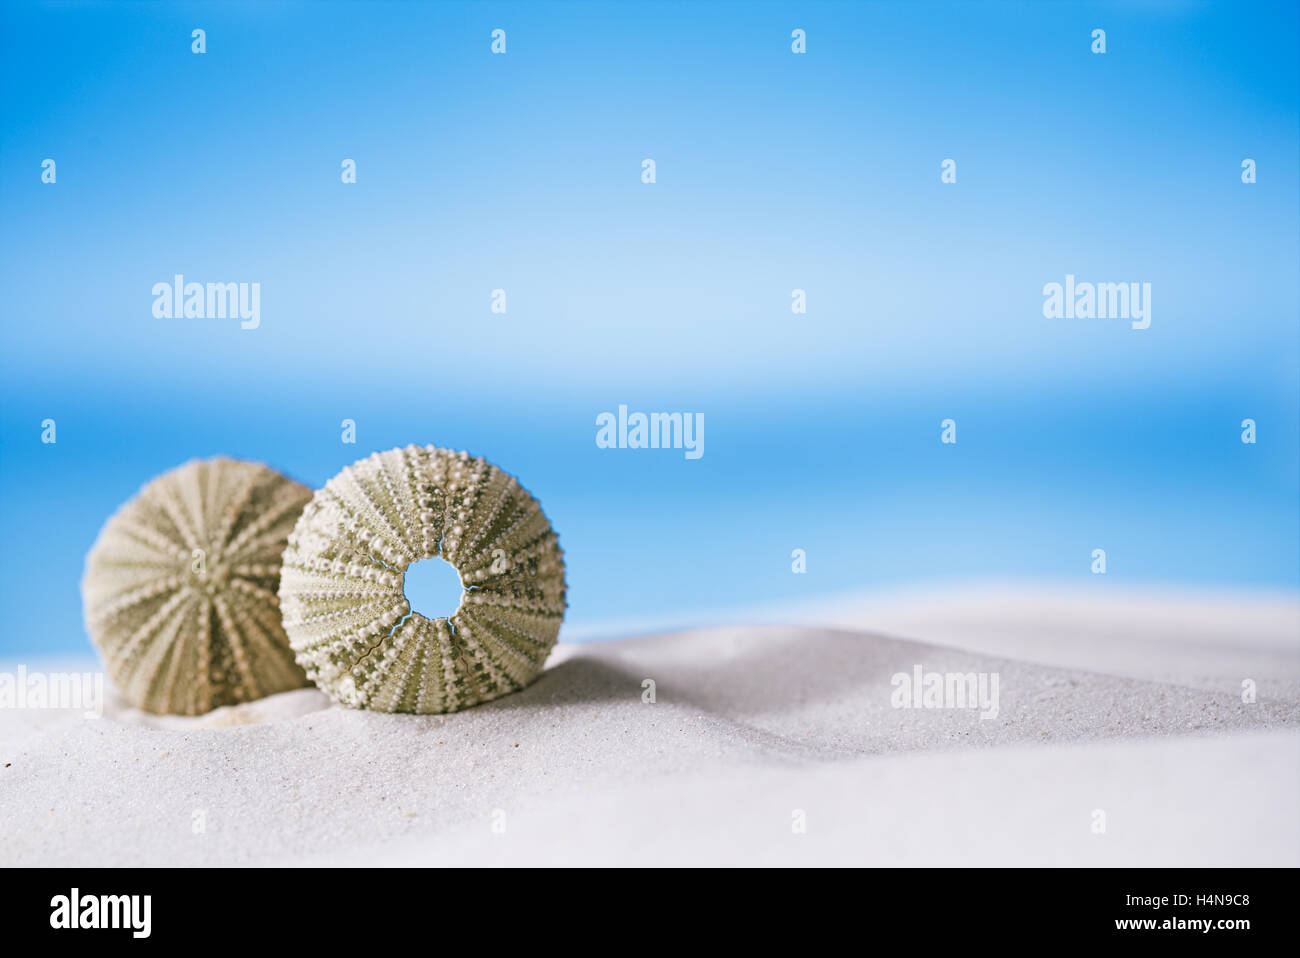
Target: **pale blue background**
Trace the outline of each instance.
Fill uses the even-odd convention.
[[[856,589],[977,578],[1072,581],[1088,587],[1239,586],[1297,589],[1300,557],[1297,16],[1295,4],[329,4],[5,5],[0,13],[0,196],[4,379],[0,387],[0,654],[86,650],[78,588],[84,554],[107,515],[152,476],[191,457],[222,453],[266,461],[315,486],[370,451],[417,441],[470,449],[516,474],[541,500],[567,552],[574,629]],[[705,413],[705,457],[596,449],[594,418],[618,406]],[[1086,280],[1151,282],[1154,322],[1140,333],[1121,320],[1044,320],[1041,287],[1069,273]],[[194,281],[260,281],[262,328],[243,332],[233,320],[155,320],[150,287],[179,271]],[[809,314],[791,315],[791,288],[808,289]],[[958,446],[940,445],[939,422],[958,420]],[[1108,551],[1106,579],[1089,574],[1090,551]],[[490,31],[507,29],[508,55],[490,55]],[[508,290],[508,315],[488,312],[494,287]],[[358,421],[358,445],[339,443],[341,419]],[[339,183],[342,158],[358,161],[358,184]],[[808,550],[808,575],[789,572],[794,547]],[[808,54],[790,54],[792,28],[808,31]],[[1241,444],[1239,422],[1259,422],[1259,444]],[[39,443],[43,418],[58,420],[57,445]],[[657,160],[658,184],[640,183],[641,158]],[[943,158],[957,159],[958,184],[939,183]],[[1092,28],[1107,29],[1108,53],[1089,52]],[[1242,158],[1257,160],[1259,183],[1240,183]],[[43,158],[57,159],[57,185],[39,182]],[[207,29],[207,54],[190,53],[192,28]]]

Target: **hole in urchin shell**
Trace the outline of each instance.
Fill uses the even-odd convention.
[[[418,561],[409,566],[404,575],[404,593],[412,612],[431,620],[439,618],[450,618],[458,609],[465,590],[458,572],[454,566],[439,556]]]

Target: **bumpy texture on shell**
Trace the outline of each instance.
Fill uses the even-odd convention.
[[[285,627],[299,663],[322,689],[343,705],[389,712],[441,713],[455,711],[522,688],[536,678],[556,640],[566,605],[563,557],[556,536],[536,500],[510,476],[482,459],[429,446],[410,446],[374,454],[346,468],[315,495],[289,538],[280,590]],[[413,562],[441,556],[458,570],[465,588],[459,609],[450,617],[431,620],[411,610],[404,594],[404,573]]]
[[[277,593],[281,558],[290,532],[312,491],[263,465],[221,458],[187,463],[151,481],[108,520],[88,555],[82,587],[86,628],[100,653],[109,677],[132,705],[156,713],[196,714],[309,684],[297,665],[282,626]]]

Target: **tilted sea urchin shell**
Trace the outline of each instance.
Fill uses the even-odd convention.
[[[155,713],[195,714],[309,684],[296,663],[282,626],[277,593],[281,558],[290,530],[312,495],[309,489],[262,465],[220,458],[187,463],[151,481],[109,519],[88,555],[82,587],[86,627],[101,654],[108,676],[133,705]]]
[[[310,678],[343,705],[389,712],[441,713],[455,711],[522,688],[536,678],[556,640],[565,607],[564,563],[557,537],[536,500],[515,479],[484,460],[430,446],[410,446],[374,454],[347,467],[314,496],[288,540],[280,588],[285,627],[296,656]],[[442,557],[459,571],[465,590],[455,614],[432,620],[412,611],[404,593],[405,572],[413,562]]]

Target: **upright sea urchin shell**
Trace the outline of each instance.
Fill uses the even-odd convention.
[[[309,684],[291,653],[282,625],[277,593],[281,558],[291,527],[312,495],[309,489],[261,465],[220,458],[187,463],[151,481],[106,523],[88,556],[82,586],[86,625],[112,681],[133,705],[152,712],[194,714]]]
[[[343,705],[389,712],[439,713],[455,711],[520,689],[537,677],[557,636],[565,607],[564,563],[558,540],[536,500],[514,478],[481,459],[431,446],[409,446],[375,454],[346,468],[314,496],[291,535],[284,555],[280,594],[285,627],[298,660],[312,680]],[[412,563],[438,556],[455,566],[466,588],[457,611],[449,618],[428,619],[412,611],[403,591],[405,572]]]

